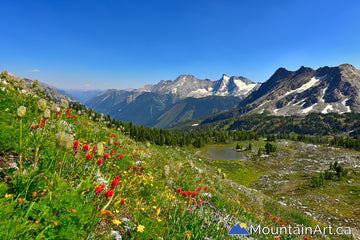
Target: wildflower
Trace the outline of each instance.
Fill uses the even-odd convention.
[[[132,169],[130,168],[132,167],[127,167],[128,170]]]
[[[40,124],[37,124],[37,128],[40,128]]]
[[[70,110],[68,108],[66,111],[67,116],[68,115],[70,115]]]
[[[50,109],[52,112],[57,114],[57,113],[59,109],[58,105],[56,104],[52,104],[52,107],[51,105]]]
[[[219,214],[214,211],[211,213],[216,216],[219,216]]]
[[[304,238],[305,240],[309,240],[310,239],[306,236],[304,236]]]
[[[33,129],[36,127],[32,126],[29,128]]]
[[[119,143],[115,141],[114,144],[115,145],[117,146]]]
[[[188,191],[188,195],[191,196],[192,194],[192,192],[190,191]]]
[[[92,158],[93,157],[89,154],[88,154],[85,156],[88,160]]]
[[[114,150],[111,150],[111,156],[115,155],[114,154]]]
[[[37,103],[38,110],[41,112],[44,112],[47,106],[46,101],[45,99],[40,99]]]
[[[197,196],[197,192],[195,190],[193,193],[192,191],[192,196],[195,197]]]
[[[269,212],[264,213],[267,215],[265,216],[269,216]]]
[[[138,225],[137,228],[137,232],[142,232],[140,233],[144,232],[145,226],[141,225]]]
[[[144,171],[144,167],[141,167],[141,171]]]
[[[98,165],[101,165],[103,161],[104,160],[98,159],[97,162]],[[88,153],[88,155],[89,155],[89,154]]]
[[[53,182],[50,182],[49,185],[49,187],[53,186]]]
[[[140,172],[136,172],[138,173],[136,174],[140,176]]]
[[[202,203],[202,201],[200,200],[198,200],[198,204],[201,205]]]
[[[205,187],[205,191],[207,191],[208,187]]]
[[[94,147],[93,145],[92,152],[95,153],[96,149],[96,144]]]
[[[198,187],[198,191],[202,190],[201,189],[201,187]]]
[[[70,150],[73,146],[73,136],[69,134],[67,134],[63,132],[59,132],[56,136],[56,146],[61,149],[61,150],[66,151]]]
[[[116,180],[120,180],[118,179],[121,177],[117,176],[115,178]]]
[[[122,222],[117,219],[114,219],[112,222],[116,225],[122,224],[120,223]]]
[[[79,143],[76,139],[76,141],[74,141],[74,148],[76,148],[77,150]]]
[[[95,188],[95,192],[96,194],[100,194],[104,189],[105,186],[103,184],[99,185],[99,186]]]
[[[137,170],[137,166],[133,166],[133,170],[136,171]]]
[[[82,147],[84,152],[87,152],[89,148],[90,147],[86,144]]]
[[[202,225],[202,228],[206,229],[206,226],[204,225]]]
[[[112,188],[114,188],[118,185],[119,181],[120,180],[115,179],[113,180],[112,180],[111,184]]]
[[[276,240],[280,240],[280,238],[281,237],[277,236],[273,239]]]
[[[69,104],[67,100],[63,99],[61,102],[60,107],[63,109],[65,109],[69,107]]]
[[[76,115],[73,115],[73,118],[76,119]]]
[[[113,195],[113,191],[110,189],[108,190],[107,190],[105,194],[106,196],[107,197],[111,197]]]
[[[22,106],[20,106],[17,110],[17,115],[19,118],[23,118],[25,116],[26,112],[26,107]]]
[[[177,188],[177,192],[180,193],[181,192],[181,188],[179,188],[181,187]]]
[[[44,119],[49,119],[51,115],[50,110],[48,109],[46,109],[43,114]]]
[[[123,205],[124,205],[125,201],[124,199],[121,199],[120,204]]]
[[[283,225],[283,222],[280,222],[280,225]]]
[[[185,198],[187,196],[187,192],[185,191],[183,191],[182,194]]]
[[[133,154],[134,159],[136,156],[136,154]]]
[[[72,117],[68,116],[67,118],[70,119]]]
[[[6,198],[8,198],[12,196],[12,194],[7,194],[6,192],[5,197]]]
[[[37,193],[38,192],[33,192],[32,195],[32,197],[36,197]]]
[[[106,152],[103,156],[103,157],[106,161],[107,158],[109,158],[109,156]]]

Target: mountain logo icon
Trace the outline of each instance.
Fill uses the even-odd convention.
[[[228,234],[229,235],[249,235],[249,233],[246,229],[246,224],[242,223],[240,224],[238,223],[232,227]]]

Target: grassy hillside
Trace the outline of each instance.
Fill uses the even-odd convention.
[[[193,149],[159,146],[155,146],[130,139],[121,129],[108,128],[103,121],[94,122],[87,111],[75,111],[64,102],[58,105],[34,96],[32,90],[2,83],[0,94],[0,168],[0,202],[1,206],[0,239],[119,239],[119,234],[124,239],[232,239],[228,234],[231,227],[237,223],[258,224],[265,226],[281,226],[285,224],[315,226],[317,222],[288,207],[281,206],[263,194],[233,182],[223,174],[217,174],[215,169],[194,157]],[[252,235],[256,239],[308,239],[308,236],[278,234],[270,236],[260,235]],[[317,240],[326,236],[316,236]]]

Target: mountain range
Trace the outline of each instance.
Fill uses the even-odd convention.
[[[284,68],[279,68],[265,83],[255,83],[244,77],[228,76],[224,74],[219,80],[213,81],[206,79],[202,80],[190,75],[181,75],[174,80],[163,80],[154,85],[147,85],[138,89],[120,90],[116,89],[100,90],[65,90],[57,89],[42,83],[45,92],[56,100],[65,99],[71,102],[79,101],[98,112],[103,113],[121,121],[131,122],[141,125],[162,128],[169,128],[186,120],[199,119],[193,122],[199,124],[214,122],[231,118],[246,114],[256,113],[260,114],[264,113],[277,116],[304,115],[311,113],[337,113],[360,112],[360,70],[349,64],[343,64],[335,67],[322,67],[316,70],[306,67],[301,67],[295,71],[290,71]],[[33,80],[25,79],[27,86],[31,84]]]
[[[258,90],[253,92],[240,102],[236,107],[224,112],[212,115],[199,120],[200,124],[214,122],[236,117],[245,114],[260,113],[264,113],[281,116],[300,115],[306,115],[310,113],[336,113],[341,114],[351,112],[360,112],[360,70],[349,64],[343,64],[336,67],[323,67],[316,70],[310,68],[302,67],[296,71],[290,71],[280,67],[266,82],[262,83]]]
[[[132,90],[125,90],[109,89],[85,102],[85,105],[100,113],[108,114],[116,119],[124,121],[131,121],[137,124],[154,127],[166,128],[183,121],[194,118],[203,117],[217,112],[226,110],[236,106],[238,102],[260,86],[260,84],[254,82],[244,77],[228,76],[224,74],[220,79],[216,81],[198,79],[192,75],[181,75],[174,80],[161,81],[157,84],[153,85],[147,85],[141,88]]]

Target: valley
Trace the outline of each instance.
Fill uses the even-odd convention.
[[[238,183],[249,187],[265,194],[271,197],[281,205],[288,206],[298,210],[317,221],[333,225],[350,226],[356,229],[360,228],[360,211],[358,203],[360,199],[360,152],[332,146],[312,144],[287,140],[279,140],[276,142],[277,150],[273,153],[268,154],[262,153],[259,157],[258,150],[259,147],[263,148],[266,142],[261,139],[258,141],[245,141],[239,143],[245,146],[252,145],[252,150],[246,150],[242,152],[248,160],[214,160],[206,158],[202,155],[201,151],[197,152],[203,163],[212,167],[219,169],[221,173],[225,173],[228,178],[233,180]],[[316,175],[329,169],[330,164],[334,163],[336,161],[345,168],[349,170],[349,174],[341,180],[325,180],[324,186],[316,187],[311,187],[311,177]],[[206,146],[202,151],[206,151]]]

